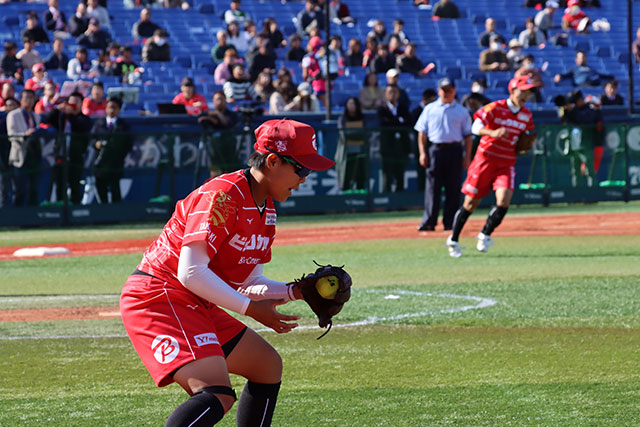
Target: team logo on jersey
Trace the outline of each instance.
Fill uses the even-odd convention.
[[[486,113],[490,112],[491,111],[495,108],[495,103],[490,103],[483,107],[482,111]]]
[[[312,140],[311,140],[313,148],[317,151],[318,150],[316,140],[316,136],[315,131],[312,136]]]
[[[278,152],[283,152],[287,150],[287,143],[284,141],[279,140],[275,142],[276,148]]]
[[[218,336],[214,333],[210,332],[211,333],[205,333],[193,336],[198,346],[201,347],[206,345],[215,344],[219,344]]]
[[[157,361],[162,364],[167,364],[174,360],[179,352],[179,344],[177,340],[173,337],[168,335],[158,335],[152,342],[151,348],[154,352],[154,356]]]
[[[526,113],[522,113],[522,112],[518,114],[517,118],[522,121],[528,122],[530,118],[530,115]]]
[[[266,216],[265,224],[268,225],[276,225],[276,221],[277,215],[276,213],[267,213]]]
[[[210,204],[209,213],[210,211],[209,222],[216,227],[224,227],[229,218],[235,210],[235,202],[231,201],[231,197],[222,191],[219,190],[211,194],[210,193],[208,200]]]

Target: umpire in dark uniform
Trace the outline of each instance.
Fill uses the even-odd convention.
[[[425,196],[424,201],[425,210],[418,231],[435,231],[440,207],[441,193],[443,186],[445,191],[445,205],[443,211],[443,222],[445,230],[451,230],[455,213],[460,204],[460,192],[462,180],[462,170],[470,164],[472,147],[471,119],[467,110],[456,101],[456,89],[453,81],[449,78],[441,78],[438,84],[438,99],[425,107],[414,128],[418,133],[419,162],[426,170]]]
[[[93,143],[97,153],[94,163],[94,169],[96,181],[96,187],[101,203],[109,203],[108,194],[111,191],[111,203],[121,202],[120,180],[123,175],[124,161],[128,153],[132,150],[133,142],[129,124],[124,120],[118,117],[122,107],[122,102],[120,98],[115,97],[107,99],[106,112],[106,117],[96,120],[91,133],[101,138]]]

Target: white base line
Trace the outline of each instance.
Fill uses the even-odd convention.
[[[385,322],[420,317],[437,314],[449,314],[469,311],[479,309],[488,308],[498,303],[495,299],[466,295],[461,295],[446,293],[438,293],[398,290],[393,290],[392,293],[397,294],[411,296],[419,296],[448,298],[474,301],[476,304],[444,309],[402,314],[382,317],[374,316],[370,316],[363,320],[345,323],[335,323],[332,328],[365,326]],[[5,340],[23,340],[54,339],[79,339],[86,338],[90,339],[109,338],[126,338],[127,334],[106,334],[104,335],[65,335],[43,336],[28,336],[0,337],[0,341]],[[294,330],[300,330],[319,329],[314,325],[305,325],[299,326]],[[386,293],[391,291],[384,290],[368,289],[370,290],[358,290],[358,292],[375,293],[384,292]],[[276,332],[269,328],[256,329],[256,332]]]

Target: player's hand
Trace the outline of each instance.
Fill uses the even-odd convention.
[[[463,169],[467,170],[471,162],[471,159],[467,156],[466,155],[463,159]]]
[[[427,168],[428,166],[428,155],[425,153],[420,153],[419,158],[419,163],[422,167]]]
[[[502,127],[492,131],[492,135],[490,135],[494,138],[500,138],[506,135],[508,131],[506,128]]]
[[[296,323],[288,323],[294,321],[299,320],[299,316],[288,315],[278,312],[275,307],[286,303],[286,300],[265,300],[261,301],[251,301],[247,309],[246,314],[262,324],[272,329],[278,333],[285,333],[289,332],[299,325]]]

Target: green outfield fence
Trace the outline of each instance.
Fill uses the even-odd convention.
[[[69,183],[70,170],[74,168],[66,159],[55,159],[53,147],[58,143],[66,147],[74,135],[40,134],[36,143],[42,151],[41,163],[31,168],[37,181],[37,200],[33,206],[14,207],[10,202],[0,209],[0,226],[68,225],[82,223],[164,220],[171,214],[174,204],[211,175],[242,168],[253,149],[253,133],[247,130],[193,132],[171,131],[130,134],[134,148],[126,155],[120,186],[124,201],[117,203],[99,203],[96,190],[95,141],[113,138],[119,135],[85,135],[87,147],[81,166],[82,201],[73,204],[70,191],[63,193],[62,200],[56,200],[53,175],[60,172],[64,182]],[[311,174],[290,199],[278,205],[279,214],[290,214],[410,209],[422,208],[424,171],[417,165],[416,135],[414,130],[371,127],[341,130],[334,124],[317,128],[318,149],[324,155],[339,161],[335,169]],[[539,204],[610,201],[627,201],[640,198],[640,125],[631,123],[605,125],[602,133],[592,126],[547,125],[537,126],[538,137],[532,152],[518,158],[514,204]],[[382,185],[380,139],[383,132],[400,133],[401,141],[386,158],[405,169],[403,177],[405,192],[384,192]],[[603,145],[603,157],[599,170],[595,171],[593,147],[599,144]],[[5,185],[9,185],[19,171],[3,167],[2,174]],[[492,204],[491,195],[482,204]]]

